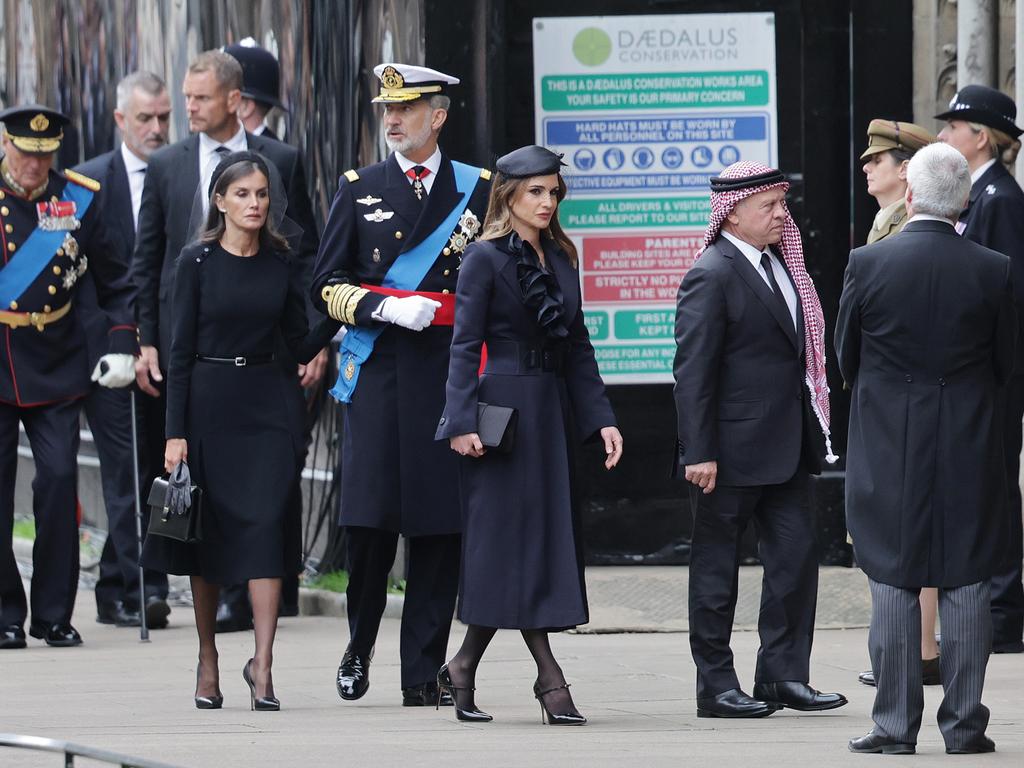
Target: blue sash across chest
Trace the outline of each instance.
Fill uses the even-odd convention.
[[[391,266],[382,281],[382,287],[413,291],[418,287],[434,263],[468,205],[471,194],[480,176],[481,169],[453,161],[456,189],[462,197],[460,201],[434,231],[416,245],[400,255]],[[341,360],[339,376],[336,384],[330,392],[339,402],[349,403],[358,382],[361,366],[371,356],[376,339],[388,326],[382,324],[374,328],[349,327],[341,343]]]

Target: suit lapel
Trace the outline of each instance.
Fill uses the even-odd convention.
[[[549,268],[554,274],[561,290],[563,297],[562,301],[565,312],[564,318],[567,328],[579,310],[578,283],[579,278],[577,272],[573,270],[567,255],[552,242],[550,247],[545,247],[545,258]]]
[[[463,199],[464,195],[456,190],[454,171],[451,161],[447,157],[443,157],[430,192],[426,197],[421,212],[404,250],[408,250],[431,234]],[[406,185],[411,194],[411,186],[406,179]],[[412,194],[414,201],[416,195]]]
[[[126,167],[120,149],[116,149],[113,153],[110,169],[108,176],[110,188],[110,198],[114,209],[112,213],[116,219],[118,230],[127,246],[127,251],[130,255],[134,248],[135,234],[135,228],[132,207],[131,189]]]
[[[768,285],[743,254],[726,238],[720,237],[717,242],[719,249],[730,258],[733,266],[739,275],[773,317],[796,349],[799,350],[799,344],[793,322],[788,312],[784,313],[780,303],[775,299],[774,295]]]
[[[402,171],[393,153],[388,158],[385,164],[385,187],[381,195],[398,216],[405,220],[410,227],[416,227],[418,219],[423,211],[423,203],[416,198],[408,179]],[[412,241],[410,237],[403,250],[407,250]]]
[[[805,349],[805,332],[804,315],[800,293],[784,260],[779,253],[777,248],[772,248],[773,251],[779,259],[780,264],[782,265],[792,287],[796,298],[796,332],[795,337],[797,344],[797,348],[798,356],[803,356]]]

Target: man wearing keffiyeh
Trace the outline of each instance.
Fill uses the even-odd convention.
[[[833,709],[847,703],[841,694],[821,693],[808,685],[818,577],[815,524],[807,499],[808,475],[820,472],[821,433],[828,462],[835,461],[829,438],[829,407],[824,348],[824,322],[819,298],[805,268],[800,234],[784,202],[789,186],[781,172],[755,162],[738,162],[711,179],[711,215],[701,251],[679,288],[676,320],[675,397],[678,420],[678,473],[688,481],[694,514],[689,590],[691,650],[697,667],[697,710],[700,717],[764,717],[784,707],[805,711]],[[749,521],[754,521],[764,573],[759,629],[761,639],[752,698],[740,689],[729,644],[734,614],[740,540]]]

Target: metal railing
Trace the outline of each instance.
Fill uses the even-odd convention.
[[[169,764],[125,755],[105,750],[42,737],[0,733],[0,747],[22,748],[47,752],[60,753],[64,755],[64,768],[74,768],[76,756],[104,762],[126,768],[177,768]]]

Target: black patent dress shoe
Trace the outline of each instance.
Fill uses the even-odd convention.
[[[475,688],[456,687],[452,681],[449,670],[449,664],[445,663],[438,671],[436,685],[440,692],[452,699],[457,720],[467,722],[474,722],[478,723],[489,722],[493,720],[492,716],[476,707],[474,697]],[[463,696],[464,707],[459,705],[457,696],[460,691],[467,695]]]
[[[253,627],[251,610],[247,604],[233,604],[222,602],[218,604],[215,633],[225,633],[251,630]]]
[[[995,751],[995,745],[994,741],[986,736],[982,735],[963,747],[955,748],[946,748],[946,754],[967,754],[990,753]]]
[[[147,628],[152,629],[165,629],[168,625],[168,617],[170,613],[170,608],[166,600],[167,599],[154,595],[146,598],[145,605],[145,613]]]
[[[440,699],[438,685],[434,682],[429,682],[402,689],[403,699],[403,706],[411,707],[428,706],[453,706],[453,700],[450,692],[444,689],[440,691]]]
[[[115,625],[119,627],[136,627],[140,626],[140,617],[138,612],[127,608],[123,602],[118,600],[108,603],[97,603],[97,623],[111,625]]]
[[[821,693],[803,682],[786,681],[769,683],[755,683],[753,694],[756,698],[781,708],[785,707],[799,711],[822,711],[842,707],[848,703],[846,697],[837,693]]]
[[[873,731],[864,736],[852,739],[848,742],[848,747],[851,752],[870,754],[910,755],[916,752],[916,744],[897,742]]]
[[[366,693],[369,687],[369,680],[368,673],[372,655],[366,655],[354,654],[347,649],[337,670],[336,686],[338,694],[342,699],[350,701],[359,699]]]
[[[936,656],[934,659],[922,659],[922,685],[941,685],[940,657]],[[860,673],[858,677],[859,682],[865,685],[875,687],[876,683],[874,672],[870,670]]]
[[[17,624],[12,624],[0,629],[0,649],[19,649],[27,647],[26,636],[21,625]]]
[[[858,681],[862,684],[873,687],[877,686],[874,674],[872,670],[862,672],[858,676]]]
[[[75,628],[68,623],[47,624],[33,621],[30,625],[29,634],[34,638],[44,640],[47,645],[54,647],[69,647],[81,645],[83,641],[81,636]]]
[[[758,718],[768,716],[778,711],[779,707],[751,697],[737,688],[728,690],[713,697],[697,698],[697,716],[704,718]]]

